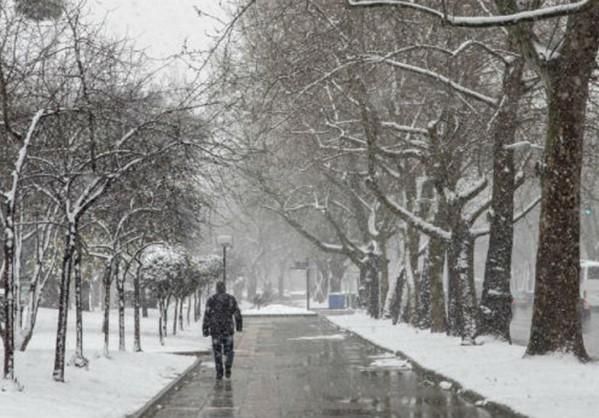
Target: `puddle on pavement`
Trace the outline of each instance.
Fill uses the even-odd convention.
[[[512,417],[500,412],[490,412],[467,401],[453,389],[444,390],[435,379],[415,371],[409,362],[346,333],[342,340],[334,341],[340,333],[338,329],[319,325],[318,336],[330,336],[326,338],[302,338],[314,334],[315,324],[307,320],[303,322],[273,321],[272,334],[255,344],[250,356],[239,361],[234,368],[239,373],[231,381],[216,381],[208,403],[200,416],[207,417],[284,416],[288,418],[329,417],[432,418],[467,418]],[[207,361],[202,365],[207,369],[214,369],[214,362]],[[207,377],[212,378],[211,372]],[[236,381],[241,376],[242,380]]]
[[[368,416],[386,418],[404,417],[425,418],[488,418],[492,416],[486,409],[478,407],[466,401],[454,390],[443,389],[440,384],[427,379],[422,375],[414,371],[410,362],[366,343],[360,339],[348,335],[342,345],[324,345],[318,349],[323,350],[315,356],[317,360],[310,362],[315,366],[319,363],[329,363],[334,372],[326,377],[333,382],[339,382],[343,390],[331,389],[334,395],[328,394],[322,398],[323,404],[320,413],[324,416]],[[336,370],[339,357],[348,365],[340,370]],[[343,396],[334,396],[342,392]]]

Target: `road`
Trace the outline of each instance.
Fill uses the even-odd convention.
[[[515,310],[511,325],[511,334],[513,342],[520,345],[527,345],[530,333],[530,327],[532,315],[532,307],[518,306]],[[591,313],[591,322],[583,334],[586,349],[589,355],[595,359],[599,359],[599,311],[595,311]]]
[[[244,332],[236,337],[236,357],[231,381],[215,381],[212,358],[206,356],[204,363],[179,386],[149,410],[145,417],[165,418],[176,417],[228,417],[261,418],[278,417],[295,418],[318,417],[377,417],[466,418],[509,417],[504,412],[491,412],[468,403],[453,391],[445,391],[414,371],[401,366],[401,361],[358,337],[342,333],[323,319],[316,317],[280,317],[276,318],[247,318]],[[382,359],[388,363],[382,366],[373,363]]]

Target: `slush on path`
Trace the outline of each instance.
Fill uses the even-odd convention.
[[[213,357],[207,354],[202,363],[173,390],[155,404],[144,416],[160,418],[173,417],[232,417],[255,418],[284,417],[293,418],[316,417],[419,417],[469,418],[508,417],[470,404],[453,391],[440,388],[412,369],[409,363],[394,356],[355,336],[343,333],[323,319],[315,317],[273,317],[267,318],[246,318],[243,334],[236,335],[235,372],[231,380],[215,380]]]

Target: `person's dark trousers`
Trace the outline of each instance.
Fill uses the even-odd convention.
[[[234,348],[233,335],[228,337],[214,338],[212,340],[212,346],[214,355],[217,379],[222,379],[223,375],[223,351],[224,353],[224,374],[228,379],[231,375],[231,371],[234,355]]]

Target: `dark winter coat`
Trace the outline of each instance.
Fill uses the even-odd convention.
[[[206,304],[206,308],[203,321],[203,335],[215,338],[225,338],[233,335],[235,331],[241,332],[243,328],[241,313],[236,300],[233,296],[226,293],[217,293],[209,298]]]

